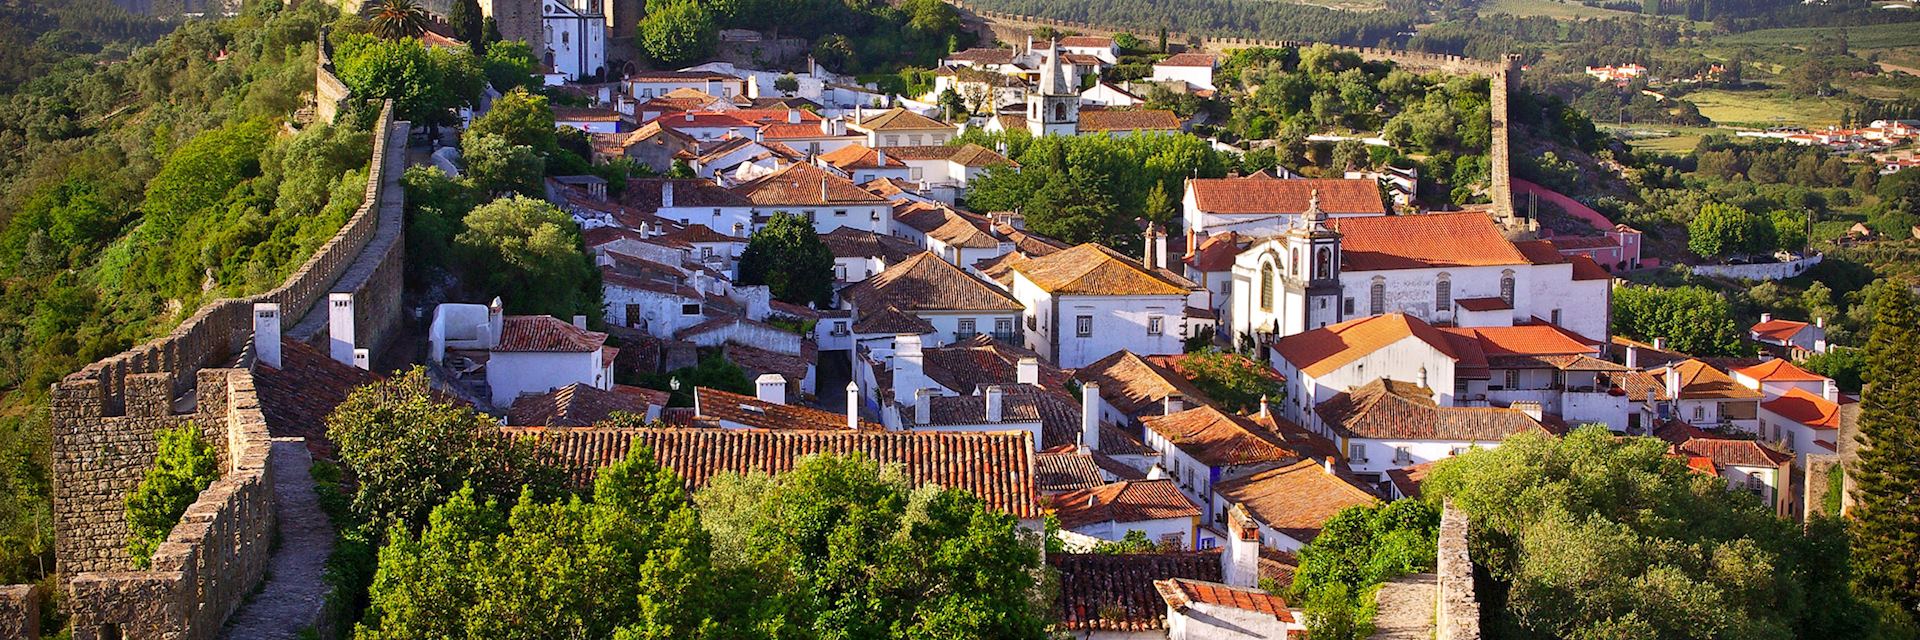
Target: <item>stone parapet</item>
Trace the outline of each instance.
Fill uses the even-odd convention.
[[[1434,634],[1435,640],[1477,640],[1481,637],[1480,624],[1480,607],[1475,595],[1474,570],[1470,556],[1468,539],[1469,525],[1467,517],[1448,503],[1443,508],[1437,547],[1436,570],[1437,597]]]

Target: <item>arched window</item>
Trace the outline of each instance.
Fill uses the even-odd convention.
[[[1372,281],[1370,292],[1370,315],[1380,315],[1384,313],[1386,305],[1385,282],[1383,277],[1376,276]]]
[[[1515,287],[1514,272],[1511,270],[1504,270],[1502,274],[1500,294],[1502,299],[1510,307],[1514,304],[1515,294]]]
[[[1275,270],[1271,262],[1264,262],[1262,266],[1259,299],[1261,310],[1271,311],[1273,306]]]
[[[1056,103],[1054,106],[1054,120],[1057,122],[1065,122],[1067,119],[1066,103]]]
[[[556,59],[554,51],[550,49],[545,52],[545,63],[547,67],[551,68],[555,66]]]
[[[1332,254],[1330,248],[1323,247],[1317,250],[1313,278],[1318,279],[1324,279],[1330,277],[1331,273]]]
[[[1442,273],[1437,276],[1435,288],[1435,314],[1449,310],[1451,306],[1451,289],[1450,274]]]
[[[570,43],[570,32],[562,31],[560,40],[562,44],[566,45]]]

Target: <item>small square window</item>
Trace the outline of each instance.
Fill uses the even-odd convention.
[[[976,324],[976,320],[971,318],[963,318],[958,321],[958,333],[962,338],[969,337],[977,333]]]
[[[1149,316],[1147,324],[1147,334],[1153,336],[1158,336],[1164,334],[1164,318],[1161,316]]]
[[[1355,462],[1367,462],[1366,451],[1366,447],[1363,443],[1350,443],[1349,454],[1349,458]]]
[[[1407,464],[1412,462],[1412,457],[1409,447],[1401,446],[1395,449],[1394,463],[1399,464]]]
[[[682,304],[682,315],[700,315],[701,311],[700,304],[696,303]]]
[[[1081,315],[1076,317],[1076,335],[1079,337],[1091,337],[1093,333],[1093,318],[1089,315]]]

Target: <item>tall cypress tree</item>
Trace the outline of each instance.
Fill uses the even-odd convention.
[[[1875,323],[1866,348],[1867,368],[1859,424],[1860,458],[1850,471],[1857,478],[1854,515],[1857,520],[1854,557],[1862,586],[1871,594],[1896,602],[1910,612],[1920,605],[1920,312],[1916,312],[1914,295],[1903,285],[1881,280],[1871,292]]]
[[[453,0],[447,18],[448,23],[458,38],[467,42],[475,55],[483,55],[485,47],[482,12],[477,0]]]

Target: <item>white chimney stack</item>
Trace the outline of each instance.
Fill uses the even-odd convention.
[[[1625,349],[1625,365],[1627,369],[1635,371],[1640,370],[1640,355],[1638,347],[1629,344]]]
[[[368,349],[362,348],[356,348],[353,352],[353,366],[362,370],[370,370],[370,353]]]
[[[931,389],[920,388],[914,392],[914,424],[923,425],[930,423],[930,400],[934,393]]]
[[[760,375],[755,381],[757,390],[757,399],[763,402],[775,404],[784,404],[786,399],[786,381],[782,376],[772,373]]]
[[[1662,337],[1656,337],[1653,341],[1653,348],[1657,351],[1666,352],[1666,338]]]
[[[1082,412],[1081,427],[1081,444],[1096,452],[1101,448],[1099,428],[1099,404],[1100,400],[1098,383],[1088,382],[1081,387],[1081,408]]]
[[[914,394],[922,388],[923,364],[923,356],[921,337],[915,334],[898,334],[895,339],[893,387],[896,401],[904,402],[909,398],[915,398]]]
[[[1259,401],[1259,407],[1258,416],[1263,419],[1270,419],[1270,400],[1268,396],[1263,394]]]
[[[1680,375],[1677,368],[1674,363],[1670,362],[1665,366],[1664,379],[1664,386],[1669,400],[1674,401],[1678,401],[1681,387]]]
[[[875,149],[876,163],[879,167],[884,168],[886,165],[886,157],[884,149]]]
[[[1158,480],[1167,479],[1168,475],[1165,469],[1160,464],[1156,463],[1151,466],[1146,475],[1146,480]]]
[[[255,355],[258,362],[277,369],[282,369],[281,318],[281,305],[274,303],[254,303],[253,308],[254,318],[253,339]]]
[[[1323,459],[1323,471],[1328,474],[1335,474],[1335,458],[1332,456],[1328,456]]]
[[[329,293],[329,354],[331,358],[344,364],[352,365],[355,345],[355,324],[353,295],[349,293]]]
[[[857,431],[859,427],[858,415],[860,404],[859,388],[855,382],[849,382],[846,388],[846,426],[849,431]]]
[[[1828,401],[1837,405],[1839,402],[1839,391],[1835,380],[1828,378],[1823,381],[1822,397]]]
[[[504,308],[500,297],[496,297],[489,303],[488,320],[488,338],[486,342],[487,347],[491,348],[499,344],[504,324]]]
[[[1180,393],[1171,393],[1163,399],[1163,415],[1170,415],[1184,410],[1184,400]]]
[[[1230,586],[1242,588],[1257,588],[1259,573],[1259,553],[1261,542],[1258,526],[1242,505],[1236,504],[1229,508],[1227,515],[1227,531],[1225,547],[1221,556],[1223,582]]]
[[[1771,322],[1774,316],[1769,312],[1763,312],[1760,316],[1760,323],[1764,323]]]
[[[820,198],[824,204],[830,202],[827,178],[823,176],[820,180]]]
[[[587,316],[583,315],[574,315],[572,318],[571,324],[578,329],[585,330],[587,329]]]
[[[662,182],[661,197],[661,208],[670,208],[674,206],[674,180],[668,179]]]
[[[991,423],[998,423],[1002,421],[1004,416],[1004,391],[1000,385],[989,385],[985,391],[985,400],[986,422]]]
[[[1021,385],[1039,385],[1039,363],[1036,357],[1021,357],[1016,364],[1016,382]]]

